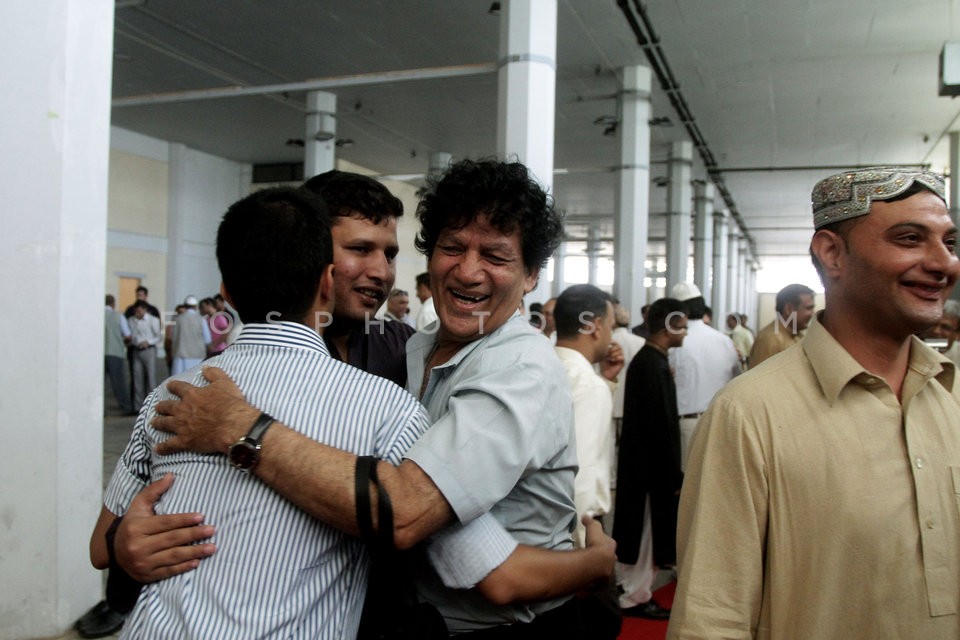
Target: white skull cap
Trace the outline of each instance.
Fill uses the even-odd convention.
[[[698,287],[693,283],[687,282],[679,282],[671,288],[671,297],[682,302],[688,300],[698,297],[702,297],[702,294]]]

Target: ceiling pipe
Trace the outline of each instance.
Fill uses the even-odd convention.
[[[499,69],[495,63],[474,64],[368,73],[309,80],[300,82],[253,86],[231,86],[207,89],[148,94],[113,99],[111,105],[115,108],[152,105],[216,99],[310,91],[315,90],[405,81],[411,81],[490,74],[496,73]]]
[[[876,167],[876,164],[867,164],[865,165],[822,165],[800,166],[789,166],[777,167],[773,166],[763,167],[730,167],[718,168],[717,171],[722,172],[778,172],[801,171],[833,171],[840,172],[848,170],[856,170]],[[890,163],[903,167],[911,167],[929,171],[931,165],[927,163]]]
[[[631,7],[630,0],[616,0],[645,55],[683,126],[700,155],[712,182],[721,196],[732,218],[733,217],[750,247],[752,255],[758,255],[756,244],[739,212],[731,194],[726,186],[716,161],[691,112],[662,50],[646,11],[639,0],[632,2],[643,23],[642,27]]]

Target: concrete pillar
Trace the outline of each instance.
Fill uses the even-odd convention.
[[[725,321],[726,315],[735,310],[729,308],[727,292],[728,288],[728,246],[726,212],[722,210],[714,210],[713,215],[713,260],[712,281],[710,303],[717,317]]]
[[[103,343],[111,76],[114,0],[38,0],[0,3],[0,22],[11,26],[0,41],[0,109],[5,120],[0,185],[6,204],[0,250],[0,297],[7,302],[7,312],[0,315],[0,329],[5,337],[0,382],[0,431],[6,456],[0,469],[0,591],[0,638],[6,640],[58,636],[101,597],[101,575],[89,565],[88,540],[102,503]]]
[[[592,285],[596,286],[597,282],[597,276],[598,262],[601,245],[600,238],[600,230],[597,225],[591,224],[588,228],[588,234],[586,246],[586,252],[588,260],[588,283]]]
[[[508,0],[501,11],[499,56],[497,149],[500,156],[508,161],[514,158],[525,164],[547,192],[551,193],[554,165],[554,131],[555,111],[557,0]],[[541,278],[536,289],[526,297],[527,304],[545,301],[550,296],[545,278]]]
[[[644,285],[649,225],[650,141],[650,115],[651,70],[643,65],[623,68],[623,90],[621,94],[620,157],[615,204],[615,278],[614,291],[623,306],[629,310],[638,309],[648,302]]]
[[[558,297],[565,287],[565,261],[567,254],[567,246],[565,242],[560,245],[554,256],[553,269],[553,279],[550,291],[550,297]]]
[[[735,223],[731,222],[728,234],[728,243],[727,298],[728,302],[727,309],[728,312],[742,312],[743,310],[739,305],[739,277],[738,275],[740,262],[739,259],[739,230]]]
[[[695,215],[694,246],[694,281],[702,293],[705,300],[709,305],[712,298],[712,282],[711,273],[713,254],[713,235],[714,185],[700,181],[694,183]]]
[[[692,143],[685,141],[672,143],[668,164],[669,178],[667,205],[667,283],[666,292],[670,292],[675,284],[687,280],[687,266],[690,254],[692,199],[692,164],[693,152]]]
[[[336,116],[336,95],[328,92],[320,91],[308,91],[307,95],[304,158],[304,180],[335,168]]]
[[[739,308],[746,309],[749,304],[749,299],[748,286],[750,274],[749,247],[746,238],[741,236],[739,240],[739,260],[738,275]]]
[[[452,159],[452,154],[445,152],[431,152],[429,158],[428,175],[433,176],[437,176],[445,172],[450,166]]]
[[[215,256],[215,238],[221,217],[230,205],[250,191],[250,167],[187,148],[183,144],[170,143],[169,148],[169,183],[168,187],[166,300],[169,306],[163,310],[165,322],[172,320],[175,305],[183,301],[187,295],[195,295],[200,299],[219,291],[220,275]]]

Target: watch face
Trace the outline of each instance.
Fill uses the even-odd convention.
[[[230,448],[229,457],[230,461],[235,467],[246,470],[250,469],[255,465],[259,458],[259,454],[258,447],[248,442],[242,441],[235,444]]]

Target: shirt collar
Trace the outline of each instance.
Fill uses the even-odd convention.
[[[833,405],[845,387],[852,382],[864,384],[870,384],[878,379],[855,360],[820,323],[822,311],[813,318],[806,330],[806,335],[801,343],[829,405]],[[956,365],[912,335],[908,367],[908,375],[913,372],[927,380],[935,378],[948,389],[952,389]]]
[[[506,322],[495,330],[465,344],[446,362],[434,367],[434,369],[441,369],[458,365],[481,344],[496,340],[502,334],[516,326],[518,330],[527,329],[534,331],[517,311]],[[437,335],[439,324],[435,326],[428,325],[424,331],[418,331],[407,343],[407,357],[415,356],[420,358],[425,365],[433,352],[438,339]]]
[[[244,324],[234,344],[238,344],[269,346],[279,346],[313,350],[329,355],[329,351],[321,336],[314,330],[300,323],[285,321],[268,323],[250,323]]]
[[[575,349],[559,346],[554,346],[555,353],[561,361],[567,361],[571,363],[576,363],[577,366],[593,371],[593,364],[580,352]]]

